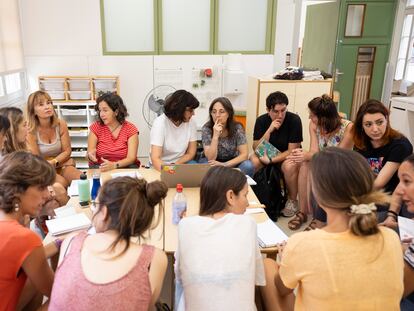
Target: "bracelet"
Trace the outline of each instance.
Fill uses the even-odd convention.
[[[398,215],[395,211],[389,210],[388,209],[387,214],[389,213],[395,216],[396,217],[398,217]]]
[[[54,243],[57,249],[59,250],[62,244],[63,240],[61,239],[58,239],[54,240]]]
[[[392,217],[396,222],[397,220],[397,216],[395,216],[395,215],[391,213],[387,213],[387,217]]]

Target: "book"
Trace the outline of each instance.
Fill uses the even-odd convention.
[[[266,150],[267,156],[271,159],[275,157],[282,152],[278,150],[278,149],[265,139],[262,139],[259,143],[255,150],[256,155],[259,157],[259,158],[264,156]]]
[[[79,213],[77,214],[68,216],[60,218],[56,218],[51,220],[46,220],[46,225],[48,228],[50,233],[54,236],[79,230],[87,229],[91,226],[91,222],[89,218],[83,213]]]
[[[269,247],[273,247],[282,242],[287,241],[288,237],[272,220],[268,219],[264,222],[260,223],[257,224],[257,230],[258,240],[260,247],[265,248]]]

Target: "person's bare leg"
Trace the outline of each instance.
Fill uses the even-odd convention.
[[[266,281],[266,286],[260,288],[262,297],[266,310],[277,311],[288,311],[293,310],[295,297],[293,293],[286,296],[281,296],[279,293],[274,281],[276,276],[278,275],[278,266],[273,259],[266,258],[264,261],[264,265]]]
[[[260,160],[255,153],[252,153],[249,158],[249,159],[252,163],[254,167],[255,171],[256,172],[262,168],[263,167],[264,167],[263,163]]]
[[[65,189],[69,186],[69,182],[61,175],[60,174],[56,174],[55,184],[56,183],[58,183],[62,185]]]
[[[285,179],[288,192],[288,198],[291,200],[295,201],[297,200],[298,190],[298,178],[300,165],[297,164],[292,162],[286,161],[285,160],[282,164],[281,168]]]
[[[309,167],[309,163],[308,161],[304,161],[301,165],[299,170],[298,183],[299,205],[300,211],[307,215],[311,214],[311,211],[309,207],[308,200],[307,195],[308,197],[308,179]]]
[[[75,167],[73,166],[64,166],[62,170],[62,174],[61,174],[65,179],[69,185],[73,180],[80,179],[80,176],[82,172]]]

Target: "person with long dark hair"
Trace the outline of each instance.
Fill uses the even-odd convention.
[[[234,109],[229,99],[225,97],[220,97],[213,100],[209,108],[209,120],[202,128],[202,140],[205,157],[212,166],[220,165],[230,167],[236,167],[249,176],[253,176],[254,172],[254,168],[252,163],[248,158],[248,152],[247,141],[244,129],[242,125],[234,120]]]
[[[97,233],[92,236],[83,231],[75,236],[69,237],[63,242],[53,288],[49,310],[151,310],[155,303],[160,293],[167,265],[166,254],[152,246],[138,243],[151,227],[156,216],[159,222],[163,209],[163,200],[166,196],[168,189],[164,182],[156,181],[148,183],[143,179],[139,179],[128,177],[118,177],[105,183],[100,190],[97,201],[92,202],[94,212],[93,223]],[[138,238],[138,242],[131,242],[132,237]],[[158,217],[154,212],[159,204]]]
[[[200,191],[200,210],[198,216],[184,218],[180,221],[178,229],[178,249],[176,253],[176,266],[177,294],[182,287],[184,299],[176,298],[176,310],[255,310],[254,291],[255,285],[264,285],[263,265],[257,239],[257,227],[255,221],[247,215],[243,215],[248,205],[247,195],[248,191],[248,186],[245,174],[237,170],[221,166],[214,166],[207,173],[202,181]]]

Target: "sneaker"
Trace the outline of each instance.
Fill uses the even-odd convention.
[[[293,217],[299,209],[298,204],[298,202],[294,200],[288,199],[284,208],[282,209],[281,214],[282,216],[287,217]]]

